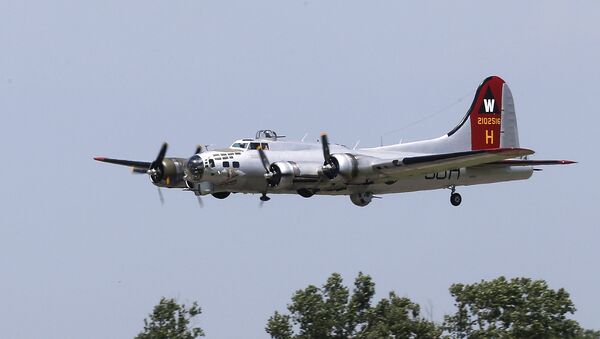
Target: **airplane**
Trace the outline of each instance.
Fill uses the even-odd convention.
[[[98,161],[131,167],[134,173],[144,173],[149,175],[152,183],[160,188],[177,188],[193,192],[199,197],[209,194],[218,199],[225,199],[232,193],[260,194],[261,203],[270,200],[269,194],[296,194],[308,199],[315,195],[347,195],[355,205],[363,207],[384,194],[443,189],[450,189],[450,201],[453,206],[460,206],[463,197],[455,191],[457,187],[527,179],[543,165],[563,165],[576,163],[568,160],[531,160],[532,150],[520,147],[515,109],[512,93],[504,80],[497,76],[490,76],[479,85],[470,108],[456,127],[440,137],[433,139],[368,148],[352,149],[342,145],[329,143],[327,134],[323,133],[319,142],[289,141],[272,130],[259,130],[254,137],[236,140],[228,148],[209,150],[199,146],[190,158],[166,157],[167,143],[163,144],[155,160],[151,162],[124,160],[101,157],[93,158]]]

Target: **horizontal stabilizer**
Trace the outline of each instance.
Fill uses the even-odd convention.
[[[490,163],[485,165],[492,165],[525,166],[532,166],[553,165],[563,165],[574,164],[578,162],[567,160],[533,160],[511,159],[508,160],[504,160]]]
[[[387,161],[383,163],[374,164],[373,168],[380,173],[394,177],[411,176],[432,173],[459,168],[476,166],[500,161],[513,158],[530,155],[534,153],[532,150],[521,148],[496,148],[498,149],[479,150],[420,156],[411,157],[407,157],[401,160]]]

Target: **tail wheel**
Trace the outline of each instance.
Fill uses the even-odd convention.
[[[452,193],[450,197],[450,201],[453,206],[458,206],[461,204],[462,200],[462,198],[460,194],[458,193]]]

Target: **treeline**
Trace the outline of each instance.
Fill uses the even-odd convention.
[[[393,292],[378,302],[374,303],[375,285],[370,276],[359,273],[352,289],[345,286],[340,275],[334,272],[321,287],[311,285],[294,293],[285,313],[276,311],[268,320],[265,329],[267,334],[276,339],[383,338],[553,338],[600,339],[600,331],[582,329],[577,321],[568,318],[577,311],[567,292],[563,288],[552,290],[545,281],[526,278],[514,278],[509,280],[504,277],[472,284],[454,284],[449,288],[457,312],[445,316],[443,322],[438,323],[423,316],[420,305],[405,297],[400,297]],[[193,325],[193,318],[201,315],[201,309],[196,302],[189,306],[177,304],[176,300],[163,298],[144,322],[144,329],[134,338],[139,339],[192,339],[204,336],[203,329]]]

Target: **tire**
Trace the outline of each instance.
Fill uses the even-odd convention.
[[[223,199],[227,198],[230,194],[230,192],[217,192],[212,194],[213,196],[214,197],[218,199]]]
[[[453,206],[458,206],[461,204],[462,200],[462,199],[461,195],[457,193],[452,193],[450,197],[450,201]]]
[[[309,198],[313,196],[314,194],[314,192],[309,190],[305,188],[300,188],[302,189],[297,190],[297,193],[301,196],[305,198]]]

